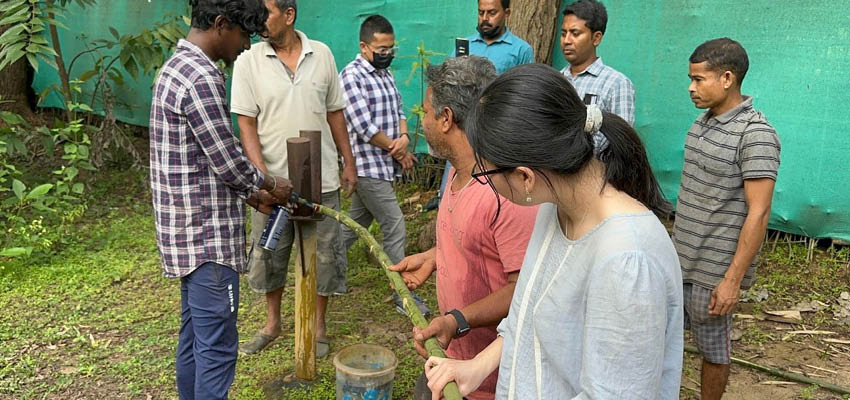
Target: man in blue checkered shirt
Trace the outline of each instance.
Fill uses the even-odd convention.
[[[632,83],[626,76],[603,63],[596,53],[596,48],[601,44],[607,23],[607,12],[604,5],[595,0],[581,0],[569,5],[565,11],[560,40],[564,57],[570,63],[561,72],[573,85],[585,104],[598,104],[602,110],[618,115],[632,125],[634,124],[634,89]]]
[[[387,19],[379,15],[372,15],[365,19],[360,28],[360,53],[339,73],[346,103],[344,113],[349,131],[349,138],[355,159],[358,178],[358,190],[353,196],[349,212],[352,218],[367,228],[376,218],[383,232],[383,247],[392,262],[397,264],[404,256],[406,230],[403,216],[392,185],[394,179],[401,176],[402,170],[412,166],[415,158],[406,150],[409,143],[408,128],[400,94],[397,89],[393,76],[388,69],[395,54],[393,27]],[[346,250],[357,239],[356,234],[344,227],[342,251]]]

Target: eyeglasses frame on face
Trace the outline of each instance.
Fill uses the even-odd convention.
[[[490,175],[502,173],[510,171],[517,167],[499,167],[493,169],[482,171],[477,172],[473,172],[471,175],[475,180],[481,184],[488,184],[488,180],[489,180],[488,176]],[[477,167],[480,171],[480,167],[476,164],[476,169]]]
[[[379,54],[384,56],[389,55],[393,55],[393,56],[397,53],[398,49],[397,45],[389,48],[385,47],[381,47],[373,48],[373,46],[367,43],[366,46],[374,53]]]

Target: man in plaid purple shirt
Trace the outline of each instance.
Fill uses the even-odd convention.
[[[239,273],[244,272],[246,263],[243,200],[267,212],[270,204],[287,202],[293,187],[288,180],[259,172],[244,155],[233,133],[226,103],[225,78],[214,62],[221,59],[230,64],[250,45],[250,36],[263,31],[267,12],[262,0],[191,0],[192,11],[191,28],[187,38],[179,41],[177,51],[163,66],[154,85],[150,121],[150,147],[151,187],[155,217],[157,241],[165,277],[181,279],[181,325],[177,350],[177,386],[180,399],[225,399],[234,376],[238,342],[236,324],[239,296]]]
[[[401,98],[392,75],[388,69],[395,53],[395,40],[392,24],[381,15],[372,15],[365,19],[360,28],[360,54],[339,73],[346,102],[344,113],[349,131],[349,138],[356,163],[358,178],[358,190],[353,196],[349,214],[360,224],[367,227],[377,218],[383,232],[383,247],[392,262],[396,263],[403,259],[406,233],[404,219],[392,185],[394,179],[401,176],[402,170],[412,166],[415,159],[407,150],[409,142],[408,129]],[[344,227],[342,251],[346,250],[357,238],[356,233]]]
[[[564,20],[561,33],[561,44],[564,57],[569,63],[561,72],[574,87],[585,104],[597,104],[603,110],[617,115],[632,125],[634,124],[634,88],[632,83],[625,75],[602,63],[602,59],[597,56],[596,49],[601,43],[607,24],[607,13],[604,5],[595,0],[580,0],[568,6],[564,13]]]

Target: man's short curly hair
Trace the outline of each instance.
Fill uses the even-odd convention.
[[[234,24],[240,27],[246,32],[250,34],[259,34],[265,31],[265,23],[268,16],[268,11],[263,0],[190,0],[191,10],[191,27],[203,30],[209,30],[213,25],[216,17],[220,15],[224,17],[229,23]]]

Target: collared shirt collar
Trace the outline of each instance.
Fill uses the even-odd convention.
[[[301,55],[299,56],[299,60],[309,54],[313,54],[313,49],[307,36],[302,32],[296,29],[295,32],[301,40],[301,44],[302,48]],[[268,41],[264,41],[263,55],[268,56],[276,56],[275,50]]]
[[[184,50],[195,54],[199,56],[206,61],[217,70],[220,74],[224,74],[218,66],[203,50],[193,43],[185,39],[179,39],[178,41],[177,50]]]
[[[743,96],[743,101],[735,107],[724,113],[720,115],[711,115],[710,111],[706,112],[705,120],[707,120],[713,117],[721,124],[727,124],[733,119],[742,111],[746,109],[752,108],[752,96]]]
[[[575,75],[578,76],[587,73],[595,76],[599,76],[603,70],[605,66],[603,62],[601,57],[596,57],[598,58],[583,71]],[[567,69],[572,68],[568,64]]]
[[[513,38],[514,36],[506,26],[505,28],[505,32],[497,39],[492,43],[490,45],[501,42],[511,45],[513,44]],[[472,40],[475,41],[486,42],[479,32],[473,36]]]
[[[364,69],[366,72],[371,73],[378,73],[379,71],[366,59],[361,55],[363,54],[357,54],[355,60],[360,68]]]

